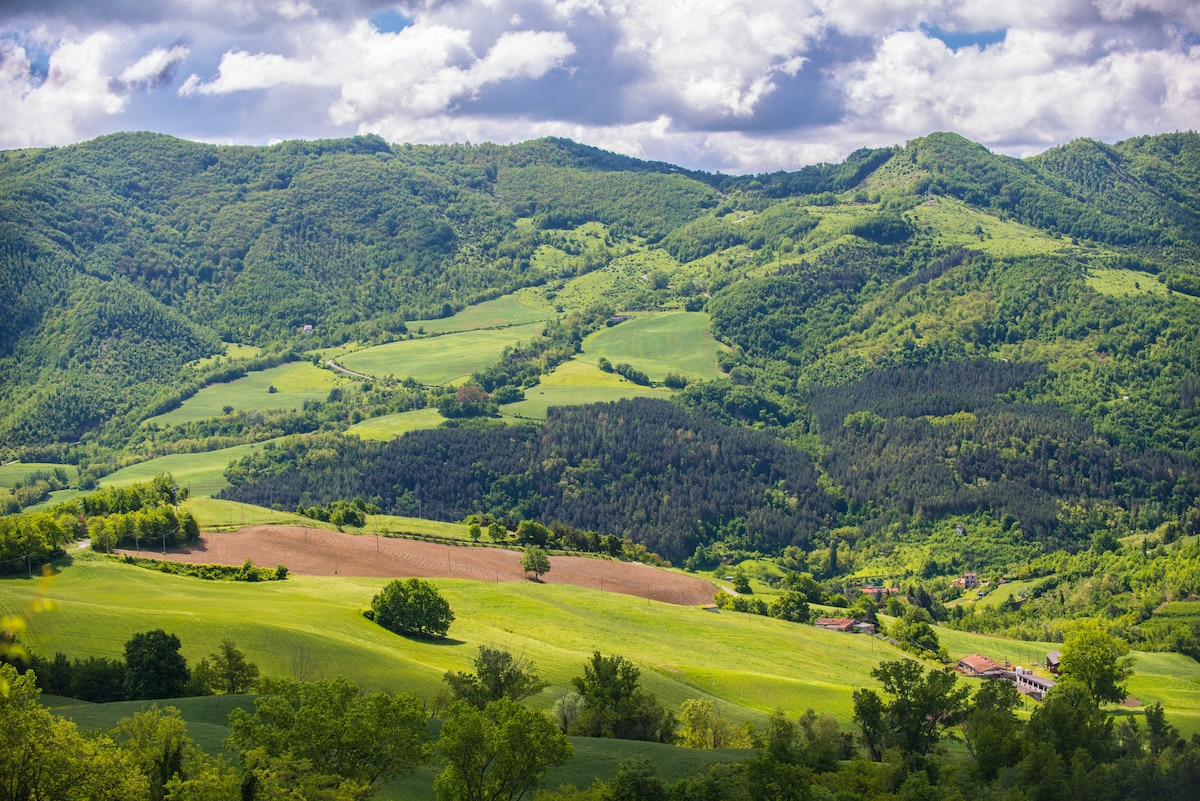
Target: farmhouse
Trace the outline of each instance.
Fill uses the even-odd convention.
[[[1007,672],[1004,666],[985,656],[977,654],[972,654],[959,660],[956,666],[956,670],[969,677],[984,678],[1004,678]]]
[[[961,578],[956,579],[951,583],[955,586],[960,587],[966,590],[974,589],[978,587],[979,583],[977,574],[973,572],[969,572],[964,574]]]
[[[844,618],[831,618],[823,617],[817,619],[814,625],[821,628],[835,631],[850,632],[854,631],[856,622],[854,619]]]

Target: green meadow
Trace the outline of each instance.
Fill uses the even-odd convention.
[[[126,486],[136,482],[149,480],[162,473],[170,473],[181,487],[187,487],[193,497],[207,497],[228,486],[223,474],[229,463],[262,448],[265,443],[260,441],[207,452],[171,454],[135,464],[111,473],[100,480],[100,486]]]
[[[12,462],[0,466],[0,489],[10,489],[31,473],[39,471],[44,472],[50,472],[59,468],[65,471],[70,481],[74,482],[78,475],[78,467],[74,465],[42,462]]]
[[[407,323],[408,329],[413,332],[423,329],[428,334],[440,334],[488,328],[497,328],[546,321],[557,315],[553,310],[537,302],[535,296],[529,293],[514,293],[470,306],[450,317],[431,320],[418,320]]]
[[[722,375],[717,366],[716,355],[723,347],[713,337],[709,329],[710,322],[707,313],[679,311],[665,314],[638,316],[614,326],[602,329],[588,336],[584,343],[581,360],[594,364],[603,356],[614,364],[625,362],[646,373],[652,380],[661,380],[669,371],[699,379],[715,379]]]
[[[175,410],[147,419],[144,424],[167,426],[221,416],[227,406],[237,411],[302,408],[306,401],[325,401],[332,388],[349,382],[349,378],[306,362],[296,362],[252,373],[231,382],[210,385],[201,390]]]
[[[225,583],[161,574],[90,553],[80,553],[52,579],[48,594],[56,609],[34,616],[27,641],[38,653],[118,657],[126,640],[135,632],[159,628],[178,634],[190,662],[207,655],[225,638],[231,639],[269,675],[346,676],[367,688],[414,692],[432,702],[446,670],[467,670],[480,644],[501,646],[529,656],[552,686],[530,703],[548,710],[593,650],[623,655],[641,665],[645,686],[672,708],[690,697],[717,700],[734,720],[761,723],[766,713],[777,707],[794,714],[810,707],[831,713],[844,725],[850,725],[852,689],[870,684],[869,672],[880,660],[900,658],[904,654],[877,638],[836,633],[759,616],[664,604],[578,587],[531,583],[486,583],[446,579],[435,581],[457,616],[444,643],[401,638],[367,621],[361,614],[386,579],[294,576],[283,582]],[[1200,664],[1182,655],[1137,653],[1130,693],[1146,703],[1161,702],[1182,732],[1200,732]],[[1015,641],[939,628],[939,637],[954,659],[975,652],[1021,664],[1039,664],[1056,644]],[[23,608],[35,591],[37,580],[0,579],[0,616]]]
[[[1157,276],[1143,271],[1105,268],[1096,268],[1089,271],[1087,282],[1088,286],[1101,294],[1113,296],[1123,296],[1144,293],[1163,295],[1167,294],[1167,287],[1159,281]]]
[[[410,431],[436,428],[445,420],[434,407],[420,409],[368,418],[348,428],[345,433],[365,440],[390,441],[397,438]]]
[[[487,367],[497,359],[505,347],[535,337],[543,327],[541,323],[526,324],[499,329],[470,331],[407,340],[376,346],[345,355],[338,362],[347,369],[378,377],[410,377],[427,385],[442,385],[460,382],[476,371]]]
[[[616,401],[624,398],[637,397],[667,398],[671,394],[669,390],[638,386],[618,375],[603,372],[593,365],[577,360],[571,360],[562,364],[535,386],[525,389],[526,400],[501,406],[501,415],[538,420],[544,420],[550,406],[564,406]]]

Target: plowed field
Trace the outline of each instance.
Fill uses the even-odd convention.
[[[183,562],[238,565],[250,558],[259,567],[287,566],[290,572],[305,575],[333,575],[387,577],[458,578],[493,582],[529,580],[520,568],[520,552],[492,547],[458,547],[412,540],[346,534],[319,529],[287,526],[250,526],[231,533],[204,533],[193,546],[171,550],[165,555],[146,549],[142,555]],[[715,587],[707,581],[639,564],[576,556],[550,556],[552,571],[541,578],[543,582],[573,585],[621,593],[681,605],[699,605],[711,603]]]

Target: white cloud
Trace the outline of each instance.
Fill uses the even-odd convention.
[[[185,59],[190,51],[186,45],[177,45],[169,49],[160,47],[156,48],[123,71],[119,77],[121,81],[127,84],[142,84],[146,85],[158,83],[167,71],[175,64]]]
[[[75,142],[79,131],[98,118],[118,114],[124,107],[125,97],[113,91],[111,78],[103,68],[115,43],[107,33],[94,33],[81,41],[63,40],[50,55],[46,77],[40,81],[34,76],[31,63],[23,47],[9,43],[0,53],[0,106],[4,111],[0,116],[0,147],[43,146]]]
[[[821,36],[824,24],[809,4],[792,0],[762,0],[752,3],[741,0],[664,0],[660,2],[609,7],[618,18],[623,37],[621,48],[626,56],[646,63],[649,73],[645,90],[663,100],[676,103],[693,112],[720,117],[746,117],[752,114],[762,99],[776,88],[776,77],[781,74],[793,74],[802,66],[805,54]]]
[[[300,59],[273,53],[227,52],[222,56],[217,76],[207,83],[192,75],[180,90],[181,94],[222,94],[250,90],[263,90],[286,85],[339,88],[341,97],[330,107],[330,120],[336,125],[355,124],[400,112],[423,116],[439,113],[486,85],[510,80],[539,78],[558,67],[575,52],[574,46],[562,32],[519,31],[502,34],[482,58],[470,46],[470,31],[434,24],[415,24],[395,33],[382,33],[364,21],[345,32],[336,32],[327,27],[309,29],[304,49],[312,54]]]
[[[953,130],[988,144],[1049,145],[1086,131],[1092,137],[1107,138],[1196,125],[1200,100],[1200,48],[1185,52],[1133,50],[1110,42],[1097,42],[1093,31],[1062,35],[1046,32],[1012,31],[1003,43],[983,50],[966,47],[953,52],[939,41],[914,31],[889,35],[872,59],[848,67],[842,75],[854,118],[850,125],[893,132],[900,137],[933,130]],[[1106,46],[1113,47],[1097,57],[1095,51]]]

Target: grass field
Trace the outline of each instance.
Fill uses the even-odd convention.
[[[57,468],[62,468],[66,473],[70,481],[74,482],[78,476],[78,468],[74,465],[54,463],[34,462],[14,462],[9,464],[0,465],[0,489],[11,489],[17,482],[21,481],[29,474],[37,471],[50,472]]]
[[[618,375],[603,372],[593,365],[577,360],[570,360],[542,379],[541,383],[525,390],[526,400],[500,407],[501,415],[538,420],[544,420],[549,406],[564,406],[613,401],[633,397],[648,397],[667,398],[671,394],[669,390],[638,386]]]
[[[511,294],[470,306],[450,317],[432,320],[420,320],[407,323],[408,330],[415,332],[423,328],[426,333],[435,334],[501,327],[547,321],[557,315],[551,308],[537,304],[533,296],[527,293]]]
[[[410,431],[436,428],[445,420],[434,407],[426,408],[369,418],[348,428],[345,433],[365,440],[390,441]]]
[[[717,367],[716,354],[723,347],[710,335],[708,314],[700,312],[673,312],[668,314],[640,316],[589,335],[583,345],[582,361],[594,364],[603,356],[614,364],[624,362],[644,372],[653,380],[660,380],[670,371],[694,378],[713,379],[723,375]]]
[[[181,487],[188,487],[193,497],[208,497],[229,485],[222,474],[229,463],[262,448],[265,443],[251,443],[208,452],[177,454],[163,456],[127,467],[106,476],[99,481],[100,486],[126,486],[136,482],[149,480],[162,473],[170,473]]]
[[[210,385],[185,401],[179,408],[146,420],[142,425],[153,424],[165,426],[222,416],[226,406],[238,411],[274,409],[301,409],[305,401],[325,401],[332,387],[347,383],[350,379],[307,362],[296,362],[249,374],[232,382]],[[272,385],[277,392],[269,392]]]
[[[475,371],[487,367],[499,357],[504,347],[535,337],[542,328],[542,323],[529,323],[522,325],[493,330],[470,331],[402,341],[373,347],[345,355],[338,362],[348,369],[374,376],[411,377],[424,384],[441,385],[459,382]]]
[[[28,641],[37,652],[117,657],[132,633],[159,627],[179,635],[191,662],[214,651],[222,638],[230,638],[269,675],[292,675],[297,662],[311,662],[313,676],[341,673],[369,688],[404,690],[429,698],[439,690],[444,671],[466,669],[480,644],[500,645],[532,657],[552,688],[533,700],[534,707],[549,708],[594,649],[624,655],[642,665],[644,685],[671,707],[692,696],[720,699],[735,719],[760,721],[776,705],[799,713],[809,706],[828,710],[848,723],[854,677],[864,677],[880,657],[899,653],[872,639],[847,637],[771,619],[660,604],[575,587],[533,584],[486,584],[456,580],[435,582],[458,616],[445,643],[417,642],[398,637],[370,623],[359,614],[385,581],[380,579],[293,577],[284,582],[252,584],[212,582],[161,574],[83,553],[54,578],[49,590],[58,610],[35,616]],[[0,580],[0,614],[22,607],[35,588],[34,580]]]
[[[1118,269],[1097,268],[1090,270],[1087,280],[1088,286],[1099,293],[1112,296],[1121,296],[1145,293],[1163,295],[1167,295],[1167,287],[1153,274],[1141,271]]]

